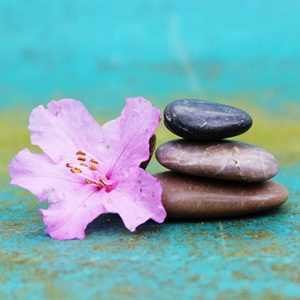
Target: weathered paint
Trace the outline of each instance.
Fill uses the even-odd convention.
[[[300,296],[299,255],[299,209],[298,205],[300,180],[299,167],[292,170],[285,169],[277,179],[288,186],[291,194],[289,202],[278,210],[261,216],[228,220],[220,220],[201,222],[167,223],[163,225],[148,223],[140,227],[136,233],[132,234],[125,230],[118,217],[105,217],[98,220],[89,227],[87,240],[81,241],[54,241],[42,233],[43,227],[34,198],[20,189],[7,188],[1,195],[2,211],[0,218],[1,238],[0,261],[1,270],[0,281],[0,299],[24,298],[37,299],[80,299],[84,298],[101,299],[140,299],[148,297],[152,299],[170,299],[176,297],[180,299],[229,299],[240,297],[244,299],[295,299]]]
[[[247,299],[295,299],[300,295],[299,248],[299,225],[300,165],[283,168],[276,180],[286,185],[290,192],[290,200],[277,211],[254,218],[176,223],[167,223],[163,225],[148,223],[140,227],[136,233],[132,234],[125,230],[119,219],[114,216],[102,218],[89,227],[87,240],[83,241],[74,241],[60,242],[51,240],[47,235],[43,234],[43,225],[37,210],[41,205],[36,202],[34,197],[22,189],[13,187],[8,185],[7,162],[22,146],[29,146],[29,137],[26,127],[25,113],[11,114],[20,117],[15,119],[1,118],[0,134],[4,143],[1,149],[1,174],[2,174],[0,199],[1,203],[0,228],[0,298],[61,299],[80,299],[87,297],[98,299],[126,299],[151,297],[153,299],[169,299],[174,297],[196,299],[232,299],[232,297]],[[277,154],[283,159],[293,152],[282,142]],[[256,128],[267,132],[276,122],[257,119],[257,123],[262,122],[267,126]],[[162,127],[158,134],[160,141],[171,138],[171,134],[164,135],[165,131]],[[153,171],[159,171],[161,167],[153,160],[149,168]],[[257,140],[258,144],[272,147],[274,145],[266,140]],[[287,125],[286,134],[281,136],[288,136],[290,127]],[[280,128],[286,128],[283,122]],[[293,156],[288,164],[295,160]],[[259,133],[255,137],[261,138]]]
[[[15,1],[3,0],[0,4],[0,135],[1,139],[0,154],[0,299],[173,299],[300,299],[299,245],[300,148],[299,67],[300,40],[296,38],[298,33],[300,4],[298,0],[276,1],[178,1],[81,1],[68,0],[58,1]],[[133,234],[125,230],[119,218],[113,216],[101,218],[89,226],[87,239],[83,241],[53,241],[43,233],[43,225],[37,210],[41,205],[27,191],[10,186],[7,171],[7,163],[22,147],[30,147],[27,126],[28,113],[34,105],[48,102],[51,98],[72,97],[82,99],[98,120],[109,115],[116,116],[123,105],[124,96],[142,95],[152,100],[162,108],[172,99],[187,97],[201,98],[235,104],[250,112],[254,120],[253,128],[239,139],[256,144],[275,154],[283,168],[275,179],[289,187],[290,200],[278,210],[262,216],[224,220],[155,224],[150,222],[142,226]],[[158,144],[175,137],[162,126],[157,133]],[[153,160],[150,166],[152,172],[160,171],[161,167]]]

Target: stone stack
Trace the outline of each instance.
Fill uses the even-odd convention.
[[[161,173],[156,175],[160,180],[163,187],[163,203],[169,218],[178,219],[197,219],[235,216],[261,212],[276,208],[285,202],[288,197],[288,191],[284,186],[269,180],[278,173],[278,163],[272,154],[256,146],[237,141],[223,139],[243,134],[252,126],[252,118],[244,111],[235,107],[202,100],[176,100],[169,104],[164,110],[164,123],[169,130],[184,139],[173,140],[161,145],[156,152],[156,157],[159,163],[171,171]]]

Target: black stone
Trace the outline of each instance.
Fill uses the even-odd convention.
[[[176,100],[167,105],[164,111],[164,124],[173,133],[186,139],[202,141],[216,140],[219,139],[236,136],[245,132],[251,127],[253,122],[248,113],[238,108],[231,106],[213,102],[202,100],[186,99],[184,100]]]

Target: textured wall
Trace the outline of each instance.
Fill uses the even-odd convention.
[[[219,97],[225,99],[246,99],[253,102],[269,105],[274,103],[284,105],[286,101],[296,101],[300,98],[299,83],[299,57],[300,49],[299,28],[300,2],[296,0],[250,1],[231,0],[193,1],[115,1],[78,0],[50,1],[41,0],[19,1],[2,0],[0,4],[0,35],[1,39],[0,58],[0,102],[4,106],[8,103],[20,104],[45,102],[54,97],[71,96],[80,98],[87,102],[104,105],[108,100],[120,106],[124,95],[142,94],[161,102],[166,101],[175,96]]]

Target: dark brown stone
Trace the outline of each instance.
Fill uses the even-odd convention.
[[[267,181],[256,183],[243,183],[224,181],[179,174],[174,172],[165,172],[154,175],[161,180],[163,190],[162,201],[167,213],[168,217],[172,219],[199,219],[225,217],[244,215],[263,212],[276,208],[283,204],[288,198],[288,190],[282,185],[271,181]]]
[[[156,145],[156,135],[153,135],[150,140],[149,143],[149,149],[150,155],[148,160],[141,163],[140,167],[144,169],[144,171],[147,167],[153,155]]]
[[[156,154],[157,160],[165,167],[176,172],[199,176],[224,179],[229,180],[255,182],[263,181],[271,178],[277,174],[279,168],[276,159],[268,152],[256,146],[241,142],[235,141],[225,141],[203,142],[203,143],[184,140],[173,140],[162,145],[157,149]]]

